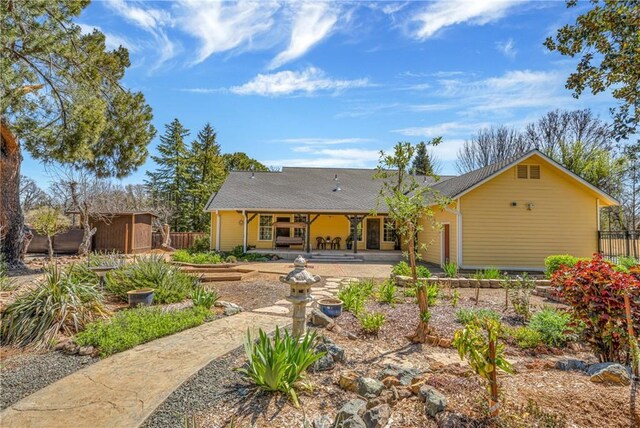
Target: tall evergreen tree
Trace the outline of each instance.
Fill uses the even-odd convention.
[[[427,146],[425,142],[421,142],[416,145],[416,153],[412,163],[412,173],[419,175],[431,175],[435,174],[433,162],[427,150]],[[433,144],[433,142],[429,144],[436,145],[440,142]]]
[[[206,231],[209,227],[209,216],[203,212],[205,205],[212,193],[217,192],[228,174],[225,162],[220,153],[220,146],[216,140],[217,135],[213,127],[208,122],[204,127],[197,135],[196,140],[192,143],[191,152],[191,183],[189,188],[192,198],[191,225],[191,230],[196,231]]]
[[[267,171],[269,170],[266,166],[254,159],[249,157],[243,152],[236,152],[234,153],[225,153],[223,157],[228,171],[240,171],[244,170],[263,171]]]
[[[146,161],[148,143],[156,133],[151,123],[152,115],[142,93],[129,91],[121,82],[130,63],[127,50],[122,47],[112,50],[106,50],[104,34],[97,30],[85,35],[73,21],[89,3],[89,0],[58,0],[54,2],[45,0],[15,1],[1,0],[0,6],[0,122],[0,250],[9,264],[18,266],[23,243],[23,217],[19,199],[21,151],[26,149],[34,158],[47,162],[57,162],[86,168],[101,177],[111,176],[124,177]]]
[[[190,201],[191,197],[188,191],[188,187],[191,182],[191,154],[185,142],[185,138],[189,135],[190,131],[183,126],[177,118],[165,127],[165,132],[160,138],[160,143],[157,148],[159,155],[151,158],[159,165],[155,171],[146,173],[149,178],[146,182],[150,189],[155,201],[162,201],[174,212],[169,224],[173,231],[190,231],[190,214],[191,206]]]

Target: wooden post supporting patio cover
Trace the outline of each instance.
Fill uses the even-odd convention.
[[[362,222],[367,215],[366,214],[362,216],[361,217],[356,215],[352,216],[345,215],[349,221],[350,222],[352,231],[351,232],[353,248],[353,253],[356,254],[357,252],[357,244],[358,240],[357,233],[357,228],[358,224]]]
[[[250,217],[248,217],[246,212],[243,209],[243,221],[244,225],[243,230],[243,249],[244,253],[246,253],[248,248],[248,226],[251,222],[254,218],[255,219],[258,214],[259,213],[255,213]]]
[[[307,226],[305,231],[306,239],[306,252],[309,253],[311,252],[311,237],[310,239],[311,224],[316,221],[319,217],[320,216],[319,214],[314,217],[312,221],[311,218],[311,214],[309,213],[306,218],[307,218],[306,222]]]

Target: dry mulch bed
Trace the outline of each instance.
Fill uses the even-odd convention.
[[[514,375],[500,375],[503,399],[502,416],[493,420],[486,417],[485,384],[470,369],[467,363],[460,360],[455,350],[426,345],[410,344],[405,337],[413,332],[417,324],[418,310],[413,298],[408,298],[394,306],[372,302],[367,303],[367,310],[385,312],[387,320],[378,337],[363,334],[356,318],[351,313],[344,313],[336,322],[344,330],[340,334],[324,330],[319,331],[345,349],[348,361],[330,371],[309,374],[311,389],[300,393],[301,409],[297,409],[285,398],[257,392],[247,394],[249,385],[234,373],[224,398],[208,402],[206,406],[193,409],[200,427],[299,427],[323,414],[333,419],[339,408],[357,394],[344,391],[337,385],[341,371],[350,369],[375,379],[386,364],[410,365],[426,372],[426,383],[439,389],[448,399],[448,410],[461,413],[471,418],[470,426],[486,427],[561,426],[596,427],[630,427],[630,387],[595,384],[584,373],[559,371],[553,368],[556,359],[575,358],[596,362],[587,350],[579,346],[558,350],[523,351],[511,345],[507,347],[508,358],[518,372]],[[476,307],[471,298],[476,294],[474,289],[459,289],[461,296],[458,308],[452,308],[448,300],[442,299],[433,309],[432,325],[442,336],[450,336],[462,326],[455,320],[455,312],[460,307]],[[393,409],[391,427],[435,427],[437,422],[425,415],[423,404],[414,397],[399,402]],[[504,308],[504,291],[484,289],[480,293],[480,307],[493,309],[502,312]],[[536,296],[531,300],[535,306],[554,305]],[[517,325],[517,320],[510,311],[505,311],[507,322]],[[232,361],[236,367],[242,365],[245,360],[240,353]],[[348,339],[346,332],[353,333],[355,339]],[[635,413],[640,411],[638,402]]]

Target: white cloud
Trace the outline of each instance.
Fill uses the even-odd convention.
[[[513,39],[510,38],[509,40],[496,42],[496,48],[501,52],[507,57],[513,59],[516,55],[518,51],[515,47],[515,43],[514,43]]]
[[[314,67],[310,67],[302,71],[283,71],[271,74],[259,74],[252,80],[242,85],[231,87],[229,90],[234,93],[241,95],[250,95],[273,96],[286,95],[304,93],[308,95],[321,91],[328,91],[339,92],[346,89],[372,86],[366,78],[351,80],[338,80],[330,78],[320,69]]]
[[[352,144],[356,144],[368,142],[373,140],[366,138],[287,138],[285,139],[272,140],[272,142],[275,142],[291,144],[314,145],[335,145]]]
[[[203,61],[213,54],[228,51],[252,43],[255,37],[270,30],[274,25],[274,15],[280,7],[278,3],[270,1],[258,2],[227,2],[211,1],[204,3],[200,0],[184,0],[180,3],[179,16],[176,22],[183,31],[199,39],[201,43],[193,63],[197,64]]]
[[[289,45],[286,50],[280,53],[270,62],[269,69],[275,69],[290,61],[302,56],[314,46],[329,35],[337,22],[339,10],[333,4],[326,2],[311,3],[305,2],[300,4],[296,13],[293,21]]]
[[[472,1],[464,0],[440,0],[436,2],[430,3],[419,13],[413,17],[412,21],[417,22],[417,28],[414,29],[413,35],[416,39],[423,40],[433,36],[441,29],[454,25],[464,23],[475,25],[483,25],[501,19],[506,15],[507,11],[517,4],[522,2],[522,0],[476,0]]]
[[[105,42],[106,48],[111,50],[116,49],[120,46],[125,47],[128,51],[133,52],[137,51],[138,47],[132,43],[127,38],[111,33],[104,31],[101,27],[97,26],[80,23],[77,23],[81,30],[82,34],[88,34],[92,32],[95,28],[102,33],[105,37]]]
[[[152,70],[159,68],[162,64],[176,55],[178,51],[178,47],[166,34],[164,27],[172,24],[172,18],[168,11],[149,7],[137,7],[138,3],[126,2],[123,0],[112,0],[104,3],[121,16],[135,25],[152,35],[158,56],[155,64],[152,68]]]
[[[477,123],[455,122],[447,122],[429,126],[417,127],[410,127],[393,130],[393,132],[412,137],[424,137],[431,138],[444,135],[457,135],[466,134],[489,125],[489,123]]]

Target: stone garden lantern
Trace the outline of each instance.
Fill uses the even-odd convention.
[[[286,298],[293,304],[293,336],[300,337],[304,335],[306,331],[306,304],[314,299],[311,295],[311,286],[321,280],[320,276],[309,273],[306,269],[307,262],[302,256],[298,256],[294,262],[294,269],[288,275],[280,277],[280,281],[290,285],[290,295]]]

